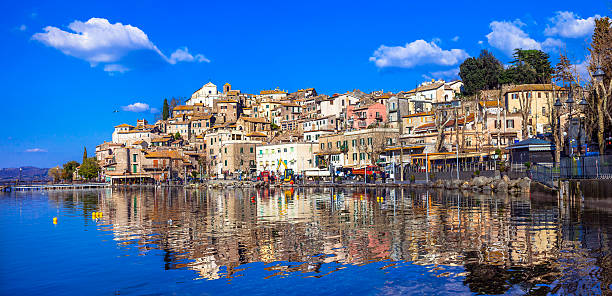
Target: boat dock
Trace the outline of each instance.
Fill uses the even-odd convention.
[[[20,185],[4,185],[0,186],[0,191],[26,191],[49,190],[59,190],[66,189],[70,190],[75,189],[88,189],[109,187],[111,185],[107,183],[85,183],[81,184],[42,184]]]

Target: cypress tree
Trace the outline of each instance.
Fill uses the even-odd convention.
[[[85,146],[84,145],[83,159],[82,163],[84,163],[87,158],[87,150]]]
[[[162,111],[162,118],[163,120],[167,120],[169,116],[169,107],[167,99],[164,99]]]

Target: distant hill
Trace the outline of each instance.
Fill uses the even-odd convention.
[[[51,180],[47,175],[49,168],[40,168],[27,166],[25,167],[21,167],[21,181],[47,181]],[[0,168],[0,182],[4,182],[17,180],[20,176],[20,168]]]

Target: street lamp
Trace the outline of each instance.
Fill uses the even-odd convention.
[[[598,82],[602,82],[603,80],[604,75],[605,77],[605,72],[602,70],[600,66],[597,66],[596,70],[593,74],[593,76],[597,83]]]

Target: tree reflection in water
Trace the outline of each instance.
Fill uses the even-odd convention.
[[[273,189],[197,190],[171,189],[119,189],[85,192],[49,192],[51,199],[68,208],[80,203],[85,219],[94,211],[104,212],[98,229],[111,233],[119,246],[146,254],[150,250],[163,250],[164,269],[191,269],[202,279],[216,279],[240,276],[255,263],[263,263],[269,277],[300,275],[311,277],[333,276],[334,271],[385,261],[381,268],[395,268],[399,264],[422,265],[441,277],[463,277],[463,282],[472,292],[490,294],[514,292],[540,294],[553,293],[568,294],[611,293],[612,258],[610,253],[612,228],[612,206],[609,200],[596,197],[609,193],[608,189],[583,190],[589,186],[583,184],[582,188],[572,186],[565,198],[555,194],[533,192],[529,195],[516,196],[439,191],[422,191],[383,187],[371,189],[303,188],[293,190]]]

